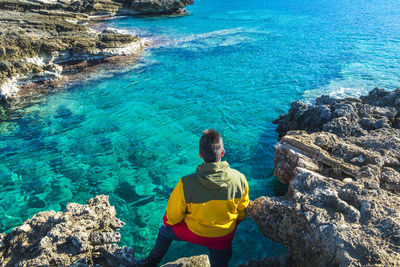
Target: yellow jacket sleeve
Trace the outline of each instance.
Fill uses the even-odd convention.
[[[187,208],[187,207],[184,195],[183,188],[182,180],[180,179],[177,185],[171,194],[169,199],[168,202],[166,210],[166,215],[164,218],[164,223],[168,224],[169,225],[173,225],[177,224],[183,220],[184,219]]]
[[[246,184],[245,193],[244,193],[239,202],[238,207],[238,216],[237,220],[244,220],[246,216],[246,209],[250,202],[249,195],[249,188],[247,184],[246,182]]]

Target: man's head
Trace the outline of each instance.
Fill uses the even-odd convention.
[[[203,157],[204,163],[217,162],[222,160],[220,159],[224,156],[225,152],[225,151],[223,147],[223,142],[221,136],[218,132],[213,129],[208,129],[204,131],[199,143],[199,154],[202,159]]]

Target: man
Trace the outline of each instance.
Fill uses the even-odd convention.
[[[246,216],[245,210],[249,203],[249,189],[245,176],[239,172],[230,168],[228,163],[221,160],[225,153],[222,139],[219,133],[211,128],[204,131],[200,140],[199,155],[203,160],[203,164],[198,166],[195,173],[181,178],[170,196],[163,220],[163,224],[160,228],[156,243],[153,249],[145,260],[138,263],[139,266],[156,266],[167,252],[172,240],[185,241],[208,247],[210,254],[210,262],[212,267],[226,267],[232,256],[232,249],[231,245],[237,226]]]

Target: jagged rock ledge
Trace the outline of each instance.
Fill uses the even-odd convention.
[[[133,249],[125,247],[121,248],[114,244],[120,241],[120,234],[117,230],[124,226],[124,222],[115,217],[116,213],[114,207],[109,205],[108,196],[101,195],[87,201],[86,206],[70,202],[67,206],[65,212],[46,211],[38,213],[18,227],[14,228],[10,234],[0,234],[0,261],[3,266],[87,266],[97,264],[104,266],[132,265],[136,263]]]
[[[274,241],[281,243],[289,249],[289,265],[308,266],[400,266],[400,91],[388,92],[376,88],[367,95],[359,98],[334,99],[328,96],[318,97],[314,105],[305,104],[297,101],[292,104],[288,114],[280,116],[274,123],[278,124],[277,130],[281,138],[276,146],[275,159],[275,173],[283,183],[289,183],[288,193],[282,197],[260,197],[249,206],[249,216],[257,222],[263,234]]]
[[[117,56],[119,61],[126,57],[136,56],[141,52],[145,45],[139,37],[107,30],[99,32],[87,26],[94,19],[122,14],[178,14],[185,13],[185,6],[193,4],[193,0],[102,0],[84,1],[62,0],[2,0],[0,4],[0,100],[11,100],[32,91],[41,86],[50,87],[59,85],[64,79],[66,75],[74,74],[89,66],[104,62]]]
[[[120,234],[118,230],[126,224],[117,218],[115,208],[110,205],[108,196],[100,195],[87,201],[86,205],[68,203],[65,212],[46,211],[38,213],[21,225],[15,228],[8,234],[0,234],[0,260],[1,266],[71,266],[75,267],[96,266],[110,267],[117,266],[135,266],[136,262],[134,251],[131,247],[119,247],[116,243],[120,242]],[[184,258],[164,265],[169,267],[180,266],[198,266],[209,267],[208,255],[200,255],[188,258]]]

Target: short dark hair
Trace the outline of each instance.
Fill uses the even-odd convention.
[[[215,130],[213,129],[206,129],[203,133],[202,137],[200,139],[199,146],[199,150],[201,155],[206,163],[215,162],[221,161],[221,157],[223,149],[223,143],[221,135]]]

